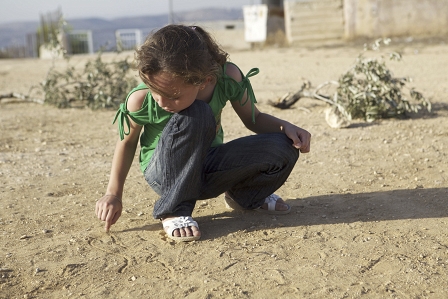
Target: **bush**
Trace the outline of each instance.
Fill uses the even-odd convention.
[[[44,92],[44,102],[60,108],[73,107],[88,107],[92,109],[105,108],[117,108],[123,101],[130,90],[137,85],[137,79],[127,74],[131,68],[131,64],[126,57],[124,60],[113,61],[108,63],[103,61],[100,53],[96,59],[87,62],[82,72],[76,71],[74,67],[69,65],[64,72],[59,72],[51,68],[41,86]]]
[[[326,111],[326,121],[332,128],[340,128],[349,126],[352,119],[363,119],[369,122],[383,118],[402,118],[408,113],[415,113],[424,108],[431,112],[431,103],[419,92],[412,88],[407,88],[406,84],[412,80],[408,78],[395,78],[386,65],[382,55],[380,59],[363,57],[366,50],[379,50],[382,43],[388,45],[391,39],[377,39],[370,47],[364,46],[364,51],[357,57],[355,65],[345,73],[341,75],[338,81],[330,81],[322,83],[313,91],[309,91],[312,83],[306,80],[298,91],[294,93],[289,92],[275,102],[271,102],[272,106],[282,109],[287,109],[303,97],[318,99],[332,105]],[[388,54],[390,59],[400,61],[402,57],[399,53],[393,52]]]
[[[400,78],[394,77],[392,73],[387,67],[383,58],[379,59],[373,58],[365,58],[362,52],[358,57],[354,66],[339,78],[337,82],[332,82],[328,84],[336,84],[337,88],[332,97],[326,96],[327,99],[333,99],[329,103],[335,105],[341,114],[345,116],[348,120],[357,119],[363,119],[370,122],[378,119],[396,117],[400,118],[404,116],[409,112],[417,112],[424,107],[431,112],[431,104],[421,93],[412,88],[407,88],[406,84],[411,81],[409,78]],[[370,49],[379,50],[381,43],[387,44],[391,41],[388,39],[377,39]],[[389,59],[400,61],[402,57],[399,53],[393,52],[389,54]],[[315,93],[319,97],[318,89]],[[369,49],[365,47],[365,51]]]

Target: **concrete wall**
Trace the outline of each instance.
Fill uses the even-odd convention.
[[[238,50],[247,50],[251,48],[251,44],[245,41],[244,34],[244,20],[228,20],[224,21],[198,22],[194,23],[206,30],[213,36],[223,49],[227,51]]]
[[[345,38],[352,39],[358,37],[372,37],[413,36],[434,36],[448,34],[448,0],[344,0]]]
[[[287,38],[291,45],[303,41],[322,41],[348,39],[363,37],[373,38],[382,37],[415,36],[439,36],[448,34],[448,0],[284,0],[285,20],[285,30]]]
[[[304,41],[335,40],[342,39],[344,35],[343,12],[343,0],[286,0],[284,1],[285,19],[285,30],[287,38],[290,44],[300,43]]]

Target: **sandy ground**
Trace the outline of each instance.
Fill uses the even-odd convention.
[[[251,79],[258,98],[260,110],[288,120],[310,131],[313,135],[311,152],[301,156],[289,179],[278,192],[293,208],[287,216],[266,216],[258,213],[229,211],[224,207],[223,196],[198,203],[193,216],[199,222],[203,236],[199,242],[175,243],[169,240],[151,214],[157,196],[147,185],[135,160],[126,184],[123,215],[109,233],[104,232],[103,225],[94,215],[95,202],[105,191],[118,130],[111,123],[115,112],[74,109],[59,110],[52,107],[29,103],[0,103],[0,298],[358,298],[448,298],[448,158],[448,46],[443,44],[408,44],[395,47],[404,53],[404,62],[388,64],[397,76],[411,76],[415,81],[411,84],[433,101],[434,113],[421,113],[406,120],[386,120],[370,124],[358,122],[346,129],[331,129],[324,120],[325,103],[311,99],[302,99],[289,110],[278,110],[266,104],[287,92],[299,90],[301,76],[316,84],[336,79],[353,64],[361,47],[292,48],[231,52],[231,59],[245,71],[259,66],[261,73]],[[0,60],[0,93],[16,91],[26,93],[30,87],[43,80],[51,62],[35,60]],[[222,118],[228,141],[249,133],[228,106]],[[71,60],[81,65],[87,57],[79,56]]]

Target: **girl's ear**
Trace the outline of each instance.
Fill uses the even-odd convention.
[[[214,83],[215,79],[213,76],[207,76],[204,82],[206,84]]]
[[[203,82],[200,86],[199,90],[200,88],[200,90],[204,90],[206,85],[210,84],[214,82],[214,77],[212,76],[207,76]]]

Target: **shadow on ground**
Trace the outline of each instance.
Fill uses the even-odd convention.
[[[439,218],[448,217],[448,188],[433,189],[394,190],[378,192],[351,194],[333,194],[297,199],[289,199],[285,200],[293,207],[291,213],[287,215],[272,216],[252,211],[228,211],[212,215],[202,216],[196,216],[195,220],[199,222],[204,239],[217,238],[239,230],[257,230],[261,227],[272,227],[273,223],[281,223],[281,227],[293,227],[361,222],[369,222],[412,219]],[[149,225],[123,230],[122,232],[145,230],[161,230],[161,224],[157,222]]]

